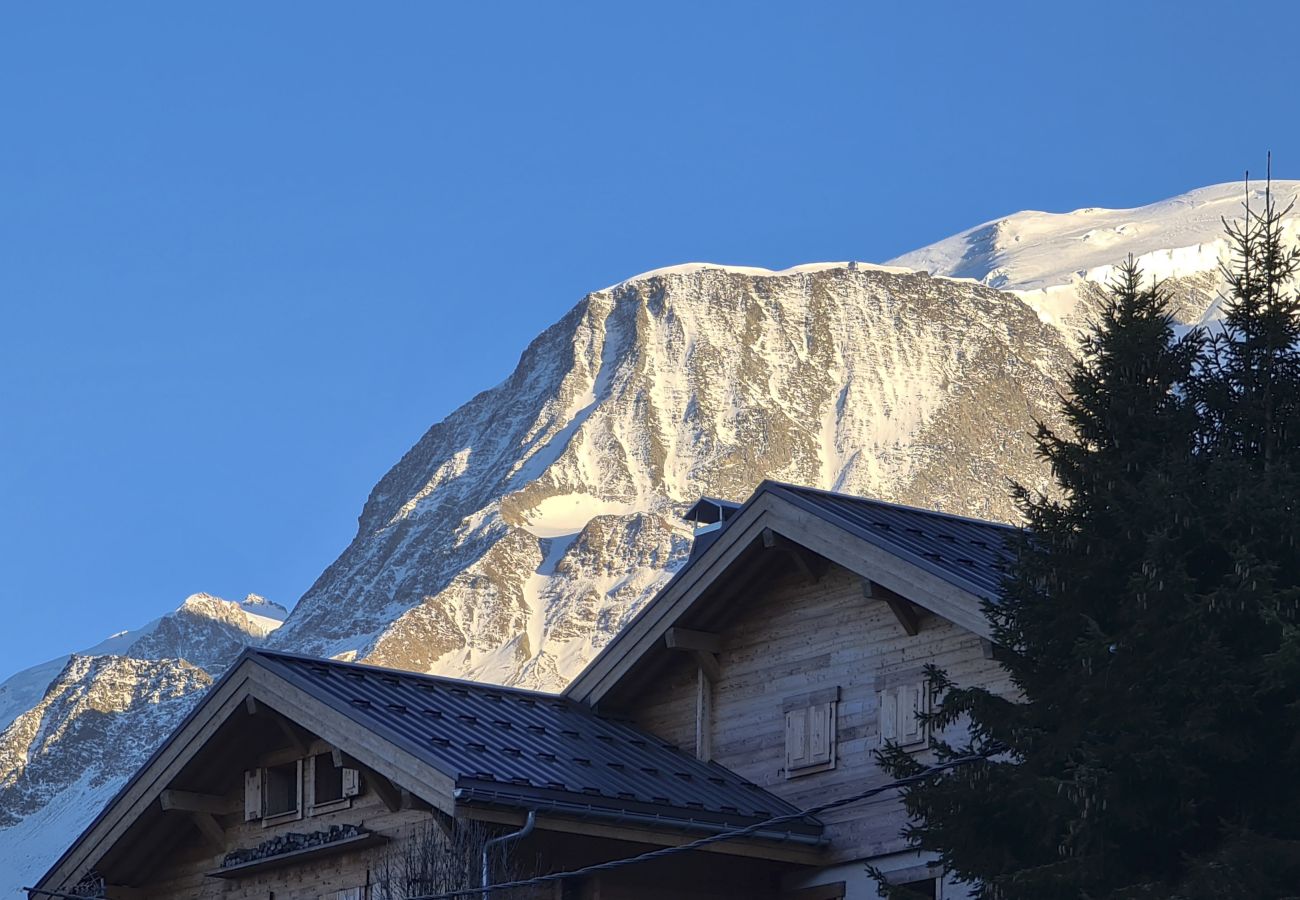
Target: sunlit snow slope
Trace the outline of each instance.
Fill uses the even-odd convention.
[[[1253,181],[1249,191],[1242,183],[1213,185],[1146,206],[1130,209],[1086,208],[1064,213],[1022,211],[984,224],[892,260],[890,264],[957,278],[968,278],[996,288],[1015,292],[1049,321],[1070,332],[1084,325],[1087,311],[1097,296],[1092,287],[1109,282],[1115,266],[1131,253],[1148,276],[1170,281],[1185,324],[1195,324],[1214,312],[1219,282],[1216,274],[1220,262],[1229,261],[1230,249],[1224,233],[1224,220],[1242,219],[1247,200],[1255,212],[1263,208],[1265,184]],[[1283,208],[1300,194],[1300,181],[1274,181],[1272,187],[1275,198]],[[1295,234],[1300,218],[1288,219],[1289,232]]]
[[[676,516],[701,493],[741,500],[766,476],[990,518],[1015,518],[1003,485],[1010,478],[1041,485],[1046,479],[1028,436],[1035,416],[1052,420],[1079,329],[1097,304],[1114,265],[1132,252],[1149,274],[1167,279],[1178,317],[1189,325],[1214,314],[1218,264],[1227,254],[1220,218],[1238,216],[1245,194],[1239,185],[1220,185],[1137,209],[1015,213],[878,266],[820,262],[782,271],[690,263],[649,272],[588,295],[527,347],[512,374],[432,427],[371,490],[352,542],[305,594],[281,630],[273,631],[282,612],[255,597],[240,605],[197,594],[175,612],[90,650],[26,670],[0,687],[0,896],[52,860],[245,643],[267,642],[288,649],[512,684],[559,689],[636,613],[685,558],[690,536]],[[1285,203],[1300,182],[1273,185]]]

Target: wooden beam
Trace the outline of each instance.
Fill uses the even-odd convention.
[[[367,782],[390,812],[399,812],[403,807],[403,792],[391,781],[382,775],[367,768],[366,772]]]
[[[330,749],[333,765],[337,768],[347,768],[360,769],[365,767],[360,762],[353,757],[343,752],[336,747]]]
[[[275,720],[281,731],[288,741],[291,747],[301,758],[310,755],[312,739],[306,732],[288,719],[281,715],[275,715]]]
[[[239,812],[243,805],[236,799],[218,795],[168,789],[159,794],[162,810],[173,810],[191,812],[201,812],[213,815],[224,815]]]
[[[720,649],[720,639],[717,634],[678,627],[670,627],[665,634],[665,643],[668,648],[673,649],[718,653]]]
[[[711,761],[711,728],[713,679],[708,676],[702,665],[697,673],[696,732],[696,757],[706,762]],[[699,654],[712,659],[712,654]]]
[[[825,572],[827,565],[824,559],[797,542],[777,533],[770,528],[764,528],[762,532],[762,541],[765,549],[779,551],[787,555],[806,578],[817,582]]]
[[[719,661],[715,654],[703,651],[694,651],[694,656],[701,674],[712,684],[720,680],[721,672]]]
[[[432,807],[431,812],[433,820],[436,826],[445,837],[449,840],[455,839],[455,832],[456,828],[455,819],[438,809]]]
[[[917,606],[904,597],[889,589],[869,579],[863,579],[863,587],[864,595],[869,599],[879,600],[886,603],[905,632],[910,636],[916,636],[920,630],[920,611]]]
[[[213,815],[205,812],[191,811],[189,815],[191,819],[205,839],[217,849],[221,850],[225,848],[226,842],[224,830]]]
[[[434,809],[431,804],[406,789],[400,789],[401,805],[401,809],[408,810],[430,811]]]

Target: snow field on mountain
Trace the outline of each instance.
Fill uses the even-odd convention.
[[[306,593],[282,628],[275,608],[252,596],[241,605],[196,594],[174,613],[112,638],[47,696],[71,659],[54,660],[0,684],[0,717],[33,713],[0,752],[21,761],[0,793],[0,809],[30,809],[21,825],[0,832],[0,873],[22,852],[50,861],[158,739],[189,694],[162,703],[126,690],[133,666],[122,655],[174,661],[149,673],[159,697],[198,680],[194,664],[216,674],[244,643],[266,640],[279,648],[502,683],[559,690],[643,607],[687,557],[690,530],[675,517],[700,494],[740,500],[768,477],[988,518],[1014,518],[1014,505],[994,488],[1011,478],[1039,486],[1046,479],[1028,436],[1033,418],[1051,419],[1072,358],[1072,334],[1099,284],[1130,251],[1152,276],[1201,279],[1182,288],[1189,322],[1212,310],[1212,271],[1227,251],[1218,217],[1238,214],[1241,186],[1221,184],[1140,209],[1016,213],[900,257],[891,266],[819,262],[780,271],[699,263],[656,269],[589,295],[526,347],[513,374],[434,425],[377,484],[364,506],[353,542]],[[137,731],[77,729],[89,697]],[[33,746],[46,747],[38,784],[24,773]],[[1283,197],[1300,190],[1300,182],[1278,182]]]

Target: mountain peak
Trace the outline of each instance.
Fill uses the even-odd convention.
[[[1265,183],[1252,181],[1249,192],[1243,183],[1224,183],[1197,189],[1141,207],[1122,209],[1087,207],[1063,213],[1026,210],[995,219],[889,261],[891,265],[929,271],[933,275],[968,278],[1002,289],[1018,291],[1044,290],[1082,280],[1101,281],[1127,254],[1135,255],[1149,275],[1168,278],[1217,266],[1218,246],[1224,239],[1223,221],[1242,218],[1247,197],[1255,211],[1263,207]],[[1300,193],[1300,181],[1279,180],[1272,182],[1272,192],[1283,208]]]

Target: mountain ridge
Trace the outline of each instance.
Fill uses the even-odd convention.
[[[1081,263],[1106,233],[1117,259],[1155,226],[1123,232],[1122,212],[1091,209],[1067,214],[1013,214],[886,263],[814,263],[778,271],[695,262],[656,269],[588,294],[526,346],[511,374],[430,428],[369,491],[351,543],[314,582],[281,627],[273,609],[251,596],[243,604],[195,594],[169,615],[89,649],[18,673],[0,687],[0,796],[18,821],[1,831],[0,872],[34,875],[71,837],[241,648],[253,644],[553,690],[563,685],[686,559],[691,534],[676,516],[700,494],[742,500],[767,476],[984,518],[1013,519],[1014,506],[987,487],[1008,478],[1047,485],[1028,434],[1034,418],[1052,419],[1076,347],[1072,334],[1101,299],[1106,269]],[[1177,247],[1145,250],[1173,285],[1180,321],[1193,325],[1213,313],[1218,251],[1176,254]],[[1014,219],[1016,224],[986,234],[976,280],[962,275],[961,262],[980,228]],[[1059,257],[1056,271],[1023,257],[1036,240]],[[1170,199],[1161,210],[1207,209]],[[142,739],[124,744],[122,728],[134,728]]]

